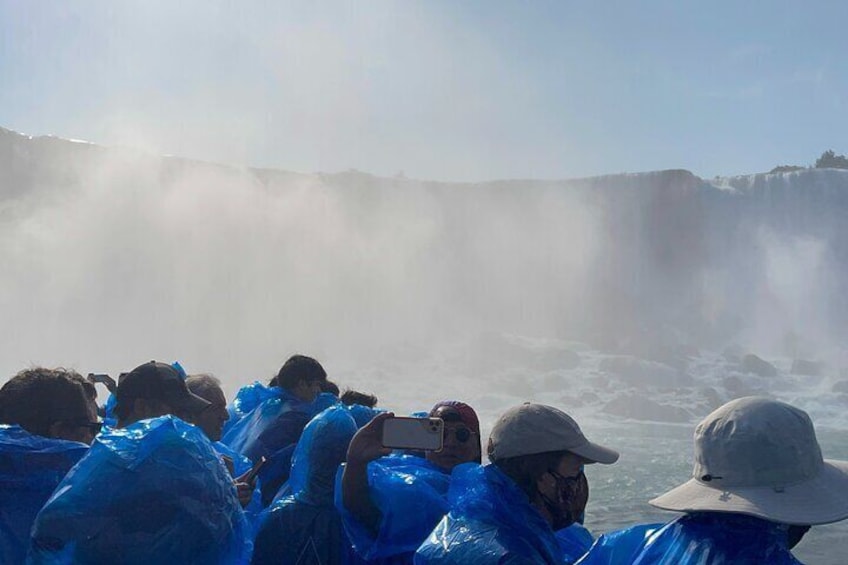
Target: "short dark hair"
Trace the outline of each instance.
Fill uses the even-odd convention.
[[[537,496],[537,482],[546,472],[555,469],[561,459],[568,451],[553,451],[493,460],[492,463],[517,484],[531,500]]]
[[[329,380],[324,380],[321,385],[321,391],[324,393],[330,393],[337,397],[339,396],[340,390],[337,384]]]
[[[270,382],[270,386],[278,386],[285,389],[293,389],[300,381],[321,381],[326,380],[327,376],[326,372],[319,362],[313,358],[299,354],[292,356],[286,361],[277,374]]]
[[[356,404],[372,408],[376,406],[378,402],[378,398],[374,395],[350,389],[346,389],[341,395],[340,399],[342,403],[349,406]]]
[[[19,372],[0,388],[0,423],[18,425],[30,433],[47,437],[53,424],[64,421],[88,419],[87,408],[96,395],[95,387],[74,371],[62,368],[49,369],[41,367],[33,367]]]

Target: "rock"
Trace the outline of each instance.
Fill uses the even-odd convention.
[[[694,417],[689,411],[679,407],[661,404],[654,401],[637,395],[623,394],[610,401],[602,408],[603,412],[624,418],[646,421],[655,421],[679,423],[690,422]]]
[[[832,392],[837,393],[848,393],[848,380],[841,380],[834,383],[831,388]]]
[[[800,359],[795,359],[792,364],[791,370],[791,374],[811,376],[821,376],[823,372],[823,368],[822,364],[818,362]]]
[[[743,357],[741,364],[741,367],[743,371],[756,374],[763,377],[773,377],[777,375],[777,369],[772,364],[753,354],[748,354]]]

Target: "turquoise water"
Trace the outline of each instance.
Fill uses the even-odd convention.
[[[646,501],[691,478],[693,425],[646,424],[642,423],[612,423],[600,428],[593,426],[590,438],[620,450],[621,457],[618,463],[610,466],[592,465],[587,470],[591,491],[585,526],[597,534],[643,522],[665,522],[678,514],[653,508]],[[848,560],[848,519],[840,523],[813,527],[793,551],[797,558],[806,563],[828,565],[844,565]],[[848,460],[848,432],[842,430],[816,429],[825,458]]]

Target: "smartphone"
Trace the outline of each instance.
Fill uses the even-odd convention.
[[[266,456],[262,456],[253,466],[244,479],[246,483],[251,484],[255,481],[257,477],[259,472],[262,468],[267,462]]]
[[[221,454],[220,458],[224,464],[228,471],[231,477],[235,477],[235,471],[234,462],[233,458],[227,455]]]
[[[382,439],[382,445],[388,448],[421,451],[441,451],[443,444],[443,429],[444,423],[441,418],[394,417],[387,419],[383,422]]]
[[[102,384],[106,386],[110,393],[115,393],[117,385],[110,375],[106,374],[102,374],[88,373],[88,380],[93,383],[98,383]]]

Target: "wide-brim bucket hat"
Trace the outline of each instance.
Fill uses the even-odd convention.
[[[686,512],[706,511],[745,514],[784,524],[801,525],[825,524],[848,518],[848,462],[823,459],[811,420],[806,412],[783,402],[759,397],[746,397],[729,402],[708,415],[697,427],[695,433],[695,461],[692,479],[650,501],[652,505],[663,509]]]

